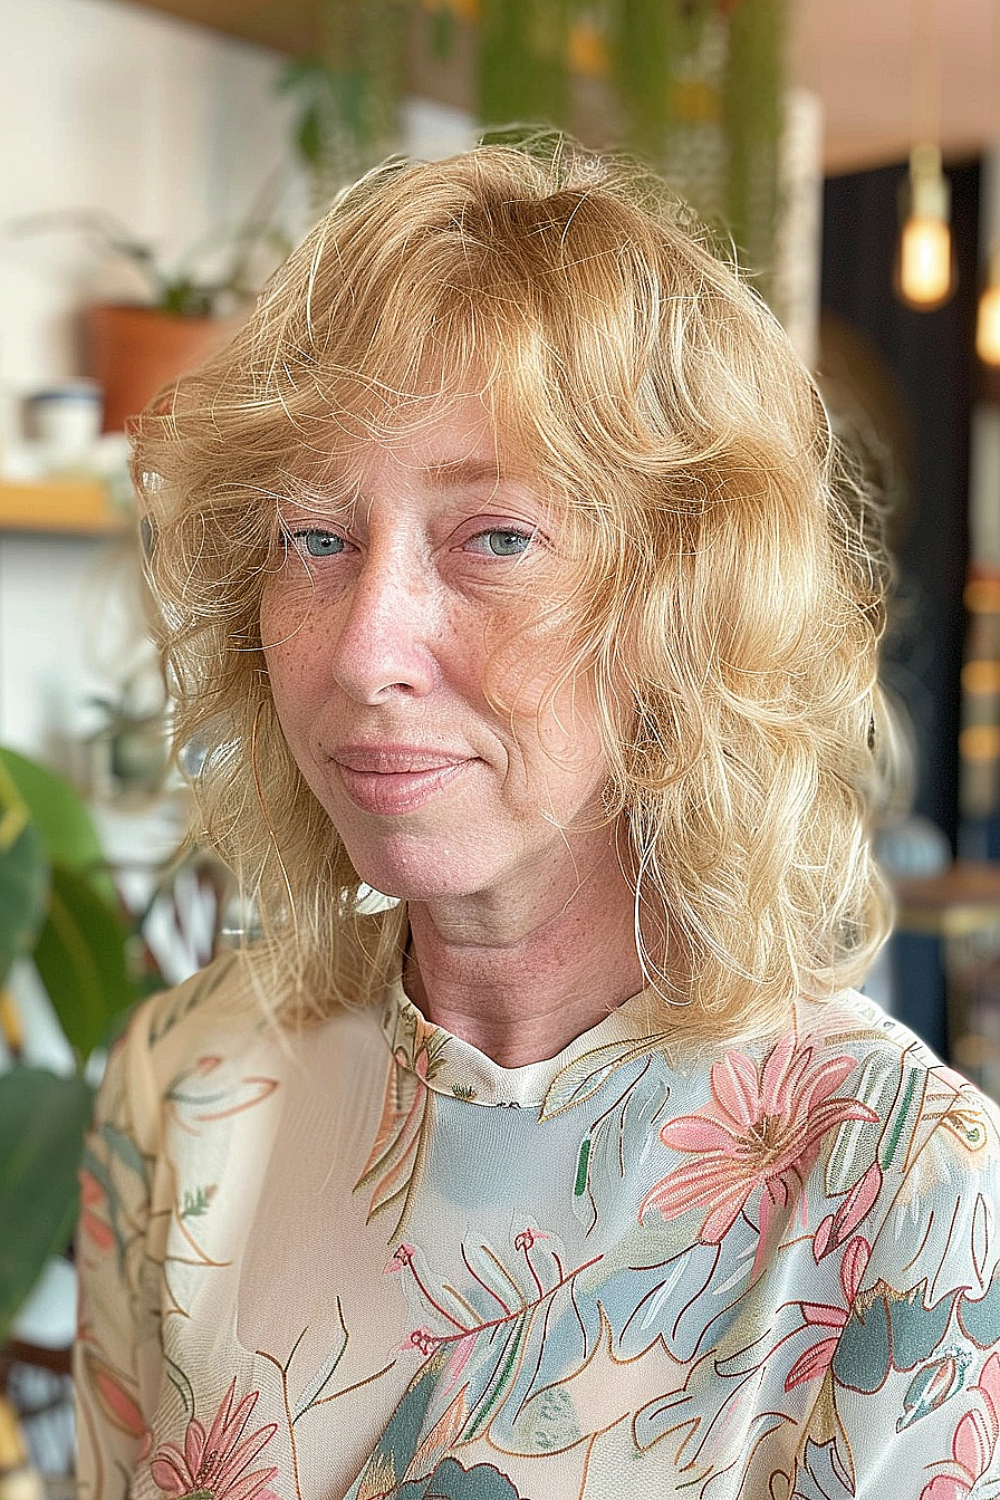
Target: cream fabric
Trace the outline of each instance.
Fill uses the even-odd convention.
[[[795,1031],[693,1058],[671,1049],[670,1014],[650,995],[637,996],[551,1061],[509,1071],[425,1021],[397,987],[371,1012],[339,1014],[302,1034],[280,1035],[256,1011],[240,961],[230,960],[143,1008],[111,1058],[85,1159],[79,1258],[83,1296],[77,1358],[81,1496],[89,1500],[126,1495],[231,1500],[448,1499],[453,1500],[789,1500],[951,1500],[1000,1492],[1000,1123],[996,1109],[933,1058],[911,1034],[857,994],[800,1010]]]

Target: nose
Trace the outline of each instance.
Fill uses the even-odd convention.
[[[377,704],[396,694],[420,697],[431,692],[440,675],[435,649],[440,635],[441,615],[439,592],[425,570],[410,556],[404,558],[394,551],[371,551],[363,560],[351,586],[339,602],[335,638],[331,644],[330,666],[340,687],[358,703]]]

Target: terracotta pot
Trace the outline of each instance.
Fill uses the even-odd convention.
[[[90,372],[102,386],[104,399],[103,431],[123,431],[126,418],[140,412],[162,387],[196,365],[233,330],[231,322],[207,317],[183,317],[140,305],[95,305],[88,310],[86,326]]]

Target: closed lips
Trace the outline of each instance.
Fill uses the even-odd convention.
[[[447,769],[474,757],[464,754],[404,747],[348,747],[331,752],[331,759],[342,768],[356,773],[389,775],[414,774]]]
[[[352,802],[364,812],[385,816],[398,816],[416,811],[427,804],[477,762],[477,757],[465,755],[458,758],[448,753],[419,750],[401,751],[395,748],[391,751],[338,751],[332,762],[336,767],[341,785]]]

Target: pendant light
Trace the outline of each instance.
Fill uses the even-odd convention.
[[[943,173],[939,139],[939,79],[931,0],[914,0],[912,11],[911,98],[914,143],[910,155],[908,177],[901,196],[901,229],[895,276],[896,292],[904,303],[917,310],[929,311],[943,306],[956,287],[950,225],[950,187]]]
[[[988,279],[980,298],[977,317],[976,348],[980,359],[987,364],[1000,366],[1000,244],[990,255]]]
[[[991,159],[986,174],[986,214],[992,232],[986,243],[991,244],[986,283],[981,293],[977,314],[976,349],[980,359],[987,365],[1000,366],[1000,140],[995,140],[992,147]],[[994,8],[991,43],[992,55],[992,76],[996,80],[995,89],[1000,85],[1000,0]]]
[[[904,194],[904,214],[899,247],[898,294],[906,304],[918,310],[931,310],[942,306],[955,290],[950,222],[950,187],[942,171],[940,151],[937,146],[924,142],[913,148],[910,157],[908,182]]]

